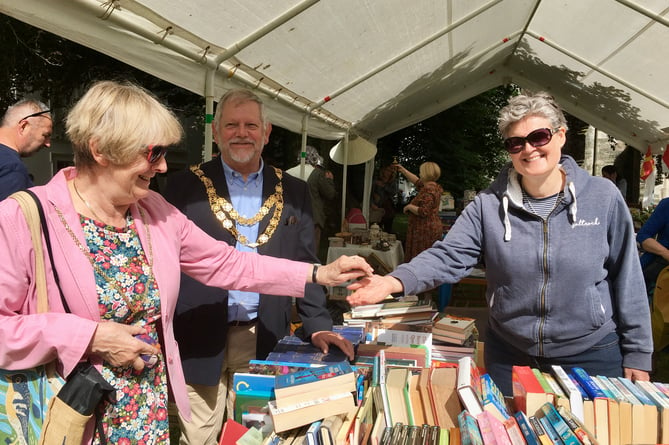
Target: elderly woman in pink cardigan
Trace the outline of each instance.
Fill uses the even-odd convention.
[[[30,368],[57,359],[63,375],[68,375],[79,361],[90,360],[116,389],[118,403],[105,403],[102,421],[104,440],[110,443],[169,443],[167,414],[168,385],[179,410],[188,417],[189,409],[179,351],[173,335],[172,325],[181,271],[206,284],[226,288],[303,297],[305,284],[314,281],[324,285],[335,285],[373,272],[360,257],[344,257],[324,267],[242,252],[209,237],[158,194],[148,189],[151,179],[168,168],[164,157],[170,146],[182,138],[182,129],[175,116],[140,86],[101,81],[90,88],[67,116],[66,129],[74,150],[75,168],[62,169],[47,185],[33,188],[45,210],[59,283],[71,313],[65,313],[51,269],[47,266],[50,313],[37,314],[31,238],[22,212],[13,198],[0,202],[0,288],[0,368],[15,369]],[[99,431],[93,431],[92,421],[87,430],[86,442],[100,443]],[[157,355],[157,363],[146,367],[142,354]],[[151,337],[148,343],[135,338],[139,333]]]

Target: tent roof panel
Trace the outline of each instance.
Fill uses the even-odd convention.
[[[659,153],[669,142],[669,102],[669,90],[662,76],[669,71],[669,8],[664,0],[550,0],[424,0],[410,5],[403,0],[269,0],[212,2],[203,0],[49,0],[0,0],[0,11],[100,51],[196,93],[215,97],[235,85],[251,86],[268,95],[268,109],[273,123],[300,132],[304,114],[309,113],[307,132],[320,138],[338,139],[348,130],[373,140],[421,120],[498,85],[512,81],[529,88],[551,90],[569,112],[644,151],[649,144]]]

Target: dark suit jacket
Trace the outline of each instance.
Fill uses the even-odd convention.
[[[203,285],[182,273],[181,285],[174,323],[175,336],[179,344],[186,381],[191,384],[217,385],[224,359],[227,331],[228,291]],[[258,248],[259,253],[273,256],[314,263],[319,262],[313,248],[314,233],[309,193],[306,183],[289,175],[283,174],[283,192],[284,206],[279,225],[269,242]],[[236,241],[230,233],[222,227],[211,211],[205,188],[200,179],[188,170],[170,176],[164,196],[205,231],[213,237],[234,246]],[[258,313],[256,358],[264,359],[282,337],[290,333],[291,297],[261,294]],[[326,307],[326,299],[322,286],[308,283],[304,298],[296,300],[298,313],[303,323],[301,335],[306,340],[313,332],[332,329],[332,320]],[[220,158],[202,164],[201,169],[213,183],[219,195],[230,201],[228,188]],[[265,164],[263,172],[263,200],[274,192],[277,178],[272,167]],[[272,211],[260,223],[259,234],[264,231],[271,217]]]

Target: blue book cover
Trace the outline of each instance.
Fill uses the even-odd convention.
[[[581,441],[577,437],[566,422],[562,417],[552,403],[546,403],[541,408],[545,417],[560,437],[565,445],[581,445]]]
[[[332,327],[332,331],[340,335],[351,342],[354,346],[362,342],[365,337],[364,327],[358,326],[350,326],[336,325]]]
[[[634,384],[631,380],[622,377],[618,377],[617,380],[621,382],[639,401],[645,405],[655,405],[655,403],[647,396],[645,392],[641,391],[639,387]]]
[[[553,444],[561,445],[563,444],[562,440],[559,435],[554,428],[549,420],[544,416],[537,418],[544,430],[544,431],[549,437]]]
[[[304,445],[319,445],[320,443],[319,432],[322,420],[318,420],[311,423],[306,432]]]
[[[528,445],[541,445],[537,436],[534,430],[531,425],[529,420],[526,414],[521,411],[517,411],[514,415],[524,437]]]
[[[492,379],[489,374],[485,373],[480,377],[481,385],[481,400],[484,410],[490,411],[498,420],[502,421],[506,420],[509,416],[504,397],[501,391]]]
[[[580,384],[590,398],[594,399],[597,398],[606,398],[606,396],[602,390],[595,383],[587,372],[583,368],[579,367],[573,367],[571,370],[572,374],[577,382]]]
[[[275,386],[275,376],[271,375],[266,375],[246,373],[235,373],[233,377],[233,387],[235,392],[249,392],[273,394]]]
[[[274,398],[274,385],[275,377],[270,375],[264,375],[245,373],[235,373],[233,377],[233,386],[235,393],[234,414],[233,412],[234,420],[246,426],[250,421],[261,419],[266,423],[272,421],[267,414],[266,406],[269,401]]]
[[[338,376],[354,372],[353,368],[347,362],[340,362],[335,364],[319,367],[309,368],[299,371],[277,376],[275,378],[275,388],[282,388],[295,386],[327,379]]]
[[[348,357],[338,347],[334,346],[330,348],[326,355],[318,348],[310,343],[304,342],[296,336],[286,336],[279,341],[273,350],[266,358],[266,360],[276,361],[323,364],[334,363],[348,361]]]

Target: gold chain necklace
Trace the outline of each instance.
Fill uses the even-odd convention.
[[[133,304],[116,280],[112,280],[105,272],[95,261],[91,253],[89,248],[83,245],[76,236],[64,217],[60,209],[54,205],[55,210],[62,224],[79,249],[89,261],[94,269],[110,286],[116,290],[133,314],[138,313],[142,308],[142,306],[148,296],[151,281],[156,281],[152,269],[153,255],[150,231],[148,224],[146,222],[145,214],[142,208],[138,207],[147,235],[147,240],[149,251],[146,259],[149,270],[149,279],[145,288],[146,295],[141,299]]]
[[[74,190],[76,194],[79,198],[86,206],[92,213],[92,214],[97,221],[105,222],[104,221],[104,220],[99,217],[90,205],[87,200],[85,200],[79,192],[77,187],[76,184],[76,179],[73,179],[72,182]]]
[[[194,165],[189,168],[202,182],[205,186],[210,205],[212,211],[223,227],[231,233],[239,243],[248,247],[255,248],[268,242],[273,235],[279,224],[283,208],[282,170],[273,167],[278,180],[274,194],[268,197],[262,205],[256,215],[251,218],[245,218],[238,214],[230,202],[217,194],[212,182],[210,178],[206,177],[200,168],[200,165]],[[243,235],[238,232],[234,223],[246,226],[252,226],[260,222],[270,211],[273,206],[274,211],[267,227],[263,233],[259,235],[256,241],[252,243]]]

